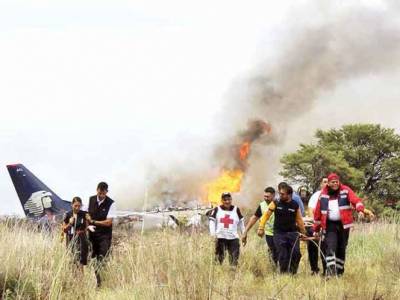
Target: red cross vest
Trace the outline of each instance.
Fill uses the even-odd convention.
[[[238,224],[240,220],[237,211],[237,206],[235,206],[231,211],[227,210],[223,210],[221,207],[217,207],[216,220],[216,237],[224,239],[235,239],[239,238],[238,231]]]
[[[353,226],[352,207],[354,207],[358,211],[364,211],[364,206],[361,201],[350,188],[346,186],[341,184],[339,189],[338,202],[340,217],[344,230]],[[314,229],[316,232],[320,230],[321,227],[324,231],[326,228],[326,224],[328,217],[329,203],[330,199],[327,188],[324,188],[321,193],[314,214]]]

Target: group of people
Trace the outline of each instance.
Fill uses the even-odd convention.
[[[216,258],[221,264],[224,260],[225,252],[228,251],[231,265],[237,266],[240,250],[240,243],[238,231],[242,232],[241,240],[244,247],[247,243],[248,233],[255,223],[259,220],[257,235],[261,237],[265,237],[270,259],[273,265],[279,268],[281,273],[287,273],[296,274],[301,257],[300,246],[300,241],[306,241],[311,272],[314,276],[320,272],[318,261],[320,255],[323,268],[323,274],[327,276],[339,276],[343,274],[350,229],[353,225],[353,210],[355,210],[362,219],[365,214],[372,218],[372,212],[364,208],[361,199],[347,186],[341,183],[338,175],[333,173],[321,180],[320,190],[311,195],[305,187],[300,187],[297,194],[289,184],[282,182],[278,185],[278,194],[272,186],[264,189],[264,200],[260,202],[258,208],[245,226],[243,216],[237,206],[232,205],[232,195],[227,192],[221,195],[221,205],[214,208],[209,217],[210,234],[216,238]]]
[[[83,266],[87,265],[89,242],[91,243],[92,255],[92,259],[95,259],[97,264],[95,271],[98,286],[101,285],[100,271],[104,261],[110,250],[112,237],[112,232],[113,218],[115,215],[115,205],[113,200],[107,196],[108,190],[108,185],[104,182],[100,182],[97,187],[97,194],[89,198],[88,211],[82,210],[82,200],[78,197],[74,197],[72,201],[72,209],[65,214],[62,228],[66,238],[67,247],[71,249],[74,254],[76,263],[83,272]]]
[[[240,253],[240,231],[242,245],[246,246],[249,230],[259,221],[257,235],[265,238],[271,263],[282,273],[296,274],[301,257],[300,246],[301,240],[307,243],[308,254],[311,273],[315,275],[320,272],[318,261],[320,255],[323,268],[323,274],[329,276],[343,275],[350,229],[353,225],[353,218],[352,214],[355,209],[361,218],[366,214],[373,218],[373,213],[363,207],[362,202],[349,187],[341,183],[338,175],[334,173],[321,180],[321,189],[311,195],[306,188],[300,187],[296,194],[288,183],[282,182],[278,185],[278,192],[272,187],[265,188],[264,197],[246,225],[240,209],[232,204],[232,196],[229,192],[221,193],[221,204],[208,213],[210,234],[216,238],[215,252],[216,260],[221,264],[224,260],[226,251],[228,251],[230,265],[237,266]],[[67,246],[73,250],[76,262],[82,270],[87,263],[89,244],[91,242],[92,258],[96,260],[97,265],[95,269],[97,284],[101,285],[100,271],[105,259],[110,252],[112,233],[113,218],[115,214],[115,202],[107,196],[109,186],[104,182],[99,182],[96,195],[90,197],[87,211],[82,209],[82,199],[75,196],[72,201],[72,209],[65,214],[62,228],[67,237]]]

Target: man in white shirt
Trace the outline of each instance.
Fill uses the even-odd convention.
[[[96,268],[96,273],[97,285],[101,286],[101,279],[99,274],[99,270],[105,257],[107,256],[110,250],[112,237],[112,231],[113,219],[115,216],[115,205],[113,200],[107,196],[108,190],[108,185],[104,182],[100,182],[97,187],[97,194],[89,198],[89,206],[88,211],[91,218],[91,225],[95,226],[95,230],[93,232],[89,232],[89,238],[92,244],[92,258],[96,259],[100,266]]]
[[[221,265],[225,257],[225,250],[228,250],[230,265],[237,266],[240,252],[240,247],[238,231],[243,233],[245,229],[244,224],[244,219],[238,207],[232,205],[232,198],[230,193],[226,192],[221,194],[222,205],[215,207],[211,213],[209,225],[211,237],[212,236],[216,238],[216,258]]]
[[[323,268],[323,274],[326,274],[325,248],[325,244],[323,241],[319,244],[318,241],[313,241],[311,240],[307,242],[310,265],[317,266],[313,269],[312,267],[312,274],[314,275],[319,272],[318,263],[318,255],[320,254],[322,264]],[[324,177],[321,181],[320,186],[320,190],[316,191],[310,198],[308,204],[307,213],[307,217],[313,221],[315,209],[322,190],[328,185],[328,178]],[[309,236],[313,236],[314,233],[312,228],[308,227],[307,232]],[[319,248],[316,244],[317,242],[320,246]]]
[[[308,213],[312,213],[311,217],[313,217],[314,211],[317,205],[318,200],[322,190],[328,185],[328,179],[327,177],[323,177],[320,184],[320,190],[316,191],[311,197],[309,200],[308,205],[309,210],[310,208],[310,212]]]

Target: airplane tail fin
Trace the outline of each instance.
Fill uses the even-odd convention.
[[[59,215],[70,209],[70,202],[63,200],[49,188],[22,164],[14,164],[12,165],[7,165],[7,168],[21,203],[23,209],[27,217],[37,219],[43,217],[46,213],[50,213],[53,215]]]

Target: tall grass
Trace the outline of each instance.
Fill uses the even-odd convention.
[[[254,235],[249,236],[249,244],[242,250],[239,266],[234,270],[226,263],[221,266],[214,264],[214,242],[206,233],[189,233],[166,230],[146,233],[142,236],[138,233],[130,231],[120,231],[115,234],[115,241],[112,254],[104,271],[104,285],[97,290],[93,268],[90,264],[82,275],[75,267],[63,244],[59,240],[59,234],[48,235],[33,228],[28,224],[20,224],[0,223],[0,293],[4,299],[400,299],[400,226],[395,223],[382,222],[370,224],[358,225],[351,233],[349,243],[345,274],[342,278],[326,280],[322,277],[310,275],[305,246],[299,272],[296,276],[280,275],[274,272],[267,258],[265,242]]]

